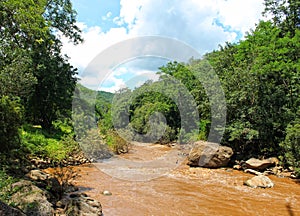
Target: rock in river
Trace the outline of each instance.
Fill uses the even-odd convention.
[[[244,184],[245,185],[246,185],[253,188],[259,188],[257,187],[264,188],[270,188],[274,187],[274,183],[266,176],[262,175],[259,175],[245,181]]]
[[[271,158],[260,160],[255,158],[251,158],[242,165],[249,169],[264,170],[269,167],[277,165],[279,161],[277,158],[273,157]]]
[[[208,168],[217,168],[227,166],[228,163],[230,159],[233,154],[233,150],[230,147],[222,146],[216,143],[212,143],[203,141],[198,141],[194,143],[194,147],[191,150],[188,156],[188,165],[193,166],[198,166]]]

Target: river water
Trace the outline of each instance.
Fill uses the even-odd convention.
[[[300,184],[293,180],[286,178],[281,178],[274,176],[269,176],[275,184],[274,188],[270,189],[253,189],[243,185],[244,181],[253,175],[230,169],[215,169],[191,168],[179,160],[174,161],[173,153],[177,151],[170,147],[151,144],[146,145],[134,145],[129,154],[125,154],[112,159],[95,164],[89,164],[77,167],[75,168],[79,174],[74,183],[83,191],[92,197],[100,201],[102,205],[104,216],[110,216],[171,215],[290,215],[300,215]],[[112,195],[107,197],[101,193],[105,190],[111,191]],[[146,168],[140,166],[140,162],[146,164]],[[168,163],[162,162],[161,158],[167,159]],[[157,162],[148,164],[144,162],[154,161],[153,160]],[[168,158],[162,156],[169,154]],[[157,166],[161,163],[161,169]]]

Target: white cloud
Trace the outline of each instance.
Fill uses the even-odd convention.
[[[254,24],[258,22],[258,19],[262,18],[261,14],[264,8],[263,1],[261,0],[250,0],[246,1],[236,0],[228,0],[226,1],[219,1],[218,7],[219,7],[220,16],[220,20],[234,29],[240,30],[244,33],[249,30],[249,29],[254,27]]]
[[[156,63],[154,59],[150,59],[146,58],[148,59],[136,59],[125,63],[114,69],[104,80],[99,86],[100,90],[113,92],[121,88],[123,88],[127,87],[131,89],[133,89],[138,87],[142,85],[145,81],[149,80],[156,81],[159,79],[159,75],[156,74],[157,70],[155,67],[153,69],[146,66],[144,65],[150,64],[154,64]],[[140,67],[140,66],[142,62],[144,67]],[[110,86],[113,84],[115,86]],[[145,69],[145,68],[149,68],[150,69]]]
[[[63,52],[67,53],[71,58],[71,63],[80,70],[84,69],[93,58],[102,51],[117,42],[140,35],[149,35],[164,36],[178,39],[192,46],[202,54],[217,48],[219,44],[223,44],[227,41],[232,42],[242,35],[251,28],[254,28],[259,19],[261,19],[261,13],[263,9],[263,0],[211,0],[207,1],[201,0],[135,0],[120,0],[121,9],[119,17],[112,17],[112,13],[108,12],[103,19],[110,19],[119,26],[104,33],[100,26],[90,27],[83,23],[78,23],[83,31],[82,35],[85,41],[84,43],[76,46],[67,43],[67,40],[63,39]],[[114,81],[119,85],[125,83],[115,77]]]
[[[110,29],[107,33],[102,32],[101,28],[97,26],[93,27],[87,27],[85,24],[79,23],[80,27],[83,31],[82,35],[84,39],[83,43],[75,46],[69,42],[68,44],[68,39],[64,38],[63,41],[64,46],[63,47],[63,52],[67,54],[71,58],[70,61],[72,64],[81,70],[83,70],[89,63],[94,58],[102,51],[112,45],[125,39],[129,37],[124,27]]]

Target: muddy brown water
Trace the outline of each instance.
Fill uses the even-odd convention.
[[[116,216],[163,215],[291,215],[295,216],[300,215],[300,184],[293,180],[286,178],[281,178],[274,176],[269,176],[275,184],[275,187],[271,189],[254,189],[243,185],[244,181],[253,175],[230,169],[215,169],[193,168],[188,167],[184,161],[173,169],[170,169],[162,175],[146,180],[137,181],[125,179],[119,176],[115,176],[106,170],[101,167],[105,162],[99,163],[95,165],[92,164],[75,167],[80,176],[76,178],[75,183],[83,191],[92,197],[100,201],[102,205],[104,216]],[[134,145],[130,153],[123,155],[118,158],[112,160],[124,159],[115,164],[122,163],[126,160],[138,162],[153,160],[174,150],[170,147],[151,144],[147,145]],[[112,192],[112,196],[105,196],[101,193],[105,190]],[[144,172],[151,172],[151,168],[145,169]],[[135,171],[127,174],[133,176]],[[112,169],[119,171],[115,166]]]

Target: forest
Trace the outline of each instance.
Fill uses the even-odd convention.
[[[149,117],[158,112],[162,114],[166,121],[160,121],[162,116],[156,115],[157,123],[156,128],[165,128],[165,132],[156,142],[163,144],[174,142],[184,143],[199,140],[207,140],[211,130],[219,131],[217,126],[211,126],[211,102],[219,99],[219,93],[209,98],[203,83],[214,86],[209,80],[199,81],[195,74],[208,74],[212,69],[219,79],[226,99],[226,124],[221,144],[232,148],[235,153],[234,159],[239,160],[255,157],[261,158],[274,156],[279,158],[284,167],[293,167],[300,177],[300,0],[265,0],[264,16],[270,19],[259,21],[254,29],[249,30],[244,39],[236,43],[227,43],[216,50],[205,54],[202,59],[192,59],[187,63],[173,61],[161,66],[157,72],[160,76],[158,83],[149,81],[134,90],[122,89],[115,93],[97,92],[96,103],[83,102],[94,110],[99,128],[96,132],[115,153],[125,153],[128,149],[129,143],[118,135],[118,130],[124,128],[123,112],[127,111],[131,126],[135,132],[125,129],[124,133],[135,140],[151,142],[154,134],[148,133],[153,125],[149,125]],[[20,175],[13,164],[14,160],[9,159],[27,160],[29,156],[38,156],[58,163],[76,152],[80,151],[73,128],[72,109],[72,102],[76,96],[75,86],[79,84],[77,76],[78,71],[69,62],[68,56],[62,54],[62,35],[75,44],[82,43],[81,31],[76,24],[76,14],[70,0],[1,0],[0,5],[0,162],[0,190],[10,183],[10,179]],[[182,110],[173,100],[182,90],[171,86],[172,77],[180,82],[190,92],[200,117],[194,121],[185,122],[181,117],[181,111],[193,116],[193,109]],[[7,200],[6,195],[0,192],[0,200]],[[79,85],[80,92],[91,90]],[[158,90],[170,86],[164,94]],[[83,129],[87,132],[90,128],[85,125]],[[218,107],[220,114],[224,107]],[[186,125],[183,132],[182,125]]]

